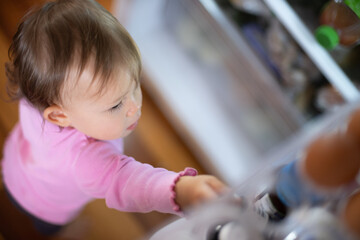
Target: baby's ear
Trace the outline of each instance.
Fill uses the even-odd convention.
[[[56,105],[54,105],[47,107],[43,112],[43,117],[50,122],[57,125],[61,127],[66,127],[70,126],[70,120],[68,116],[60,106]]]

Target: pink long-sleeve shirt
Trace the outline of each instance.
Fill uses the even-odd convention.
[[[94,198],[104,198],[108,207],[124,211],[148,212],[153,210],[168,213],[179,214],[179,208],[174,201],[174,186],[179,177],[183,175],[197,175],[196,170],[187,167],[183,172],[177,173],[160,168],[155,168],[147,164],[143,164],[123,154],[123,144],[122,139],[111,141],[100,141],[89,137],[73,128],[61,128],[42,119],[41,114],[24,100],[19,103],[20,120],[11,133],[5,145],[2,164],[4,183],[11,194],[22,207],[33,215],[45,221],[56,224],[64,224],[70,221],[81,211],[82,207]]]

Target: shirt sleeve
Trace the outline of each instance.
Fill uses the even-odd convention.
[[[81,191],[95,198],[104,198],[108,207],[122,211],[141,212],[159,211],[160,212],[182,215],[179,207],[175,201],[175,185],[179,178],[184,175],[193,176],[197,175],[197,171],[191,168],[187,168],[183,171],[179,173],[174,172],[161,168],[155,168],[148,164],[144,164],[137,161],[132,158],[122,154],[112,145],[106,142],[96,141],[86,145],[77,158],[73,166],[74,177]]]

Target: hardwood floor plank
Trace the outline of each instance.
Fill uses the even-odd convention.
[[[0,153],[0,157],[2,157],[2,150],[5,139],[17,121],[18,119],[18,111],[16,103],[10,103],[6,91],[6,83],[7,79],[5,75],[5,69],[4,65],[8,60],[7,54],[7,50],[9,46],[9,40],[0,28],[0,149],[1,149]]]
[[[110,12],[112,12],[114,1],[112,0],[98,0],[96,1],[100,4],[106,9]]]
[[[113,209],[108,209],[105,205],[104,200],[95,200],[86,206],[86,207],[79,217],[71,224],[70,234],[62,233],[63,237],[78,237],[79,239],[90,240],[99,240],[104,239],[108,240],[129,239],[140,239],[146,235],[146,231],[133,215],[130,213],[120,212]],[[76,236],[76,232],[78,232],[78,236]]]
[[[32,6],[27,1],[17,0],[7,0],[3,1],[4,0],[0,1],[0,26],[5,34],[9,39],[15,34],[19,20],[23,17],[24,13]]]

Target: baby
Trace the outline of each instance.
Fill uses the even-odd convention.
[[[88,202],[95,198],[104,198],[107,206],[122,211],[144,212],[157,211],[182,215],[182,209],[217,196],[226,188],[223,183],[213,176],[197,175],[196,169],[188,168],[178,173],[140,163],[130,157],[123,154],[123,138],[130,134],[136,127],[141,114],[142,96],[140,85],[141,60],[137,47],[128,33],[113,16],[93,0],[58,0],[53,2],[49,2],[27,14],[20,24],[9,51],[11,62],[6,64],[9,94],[14,99],[19,99],[20,120],[8,138],[4,148],[4,156],[2,161],[4,184],[10,200],[31,218],[35,226],[41,233],[49,235],[56,233],[76,216]]]

